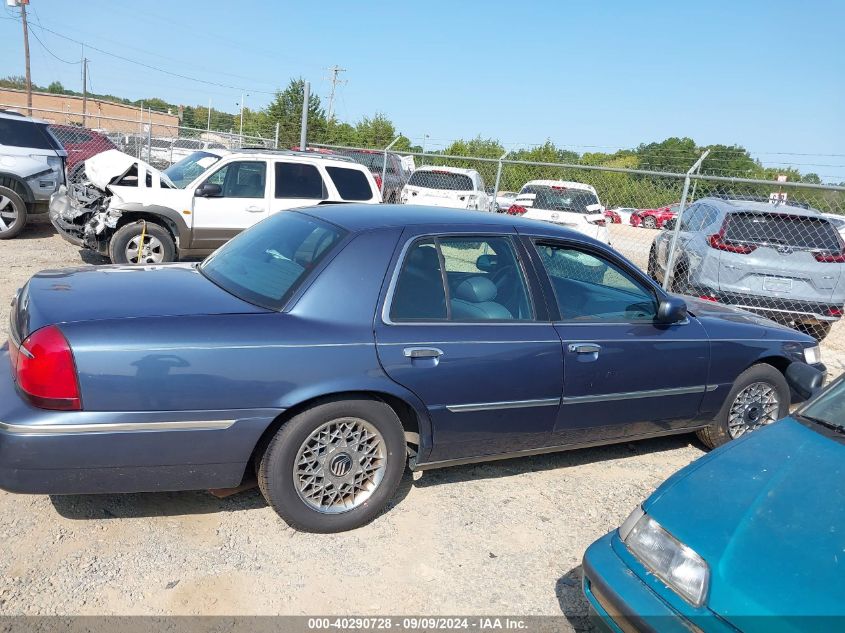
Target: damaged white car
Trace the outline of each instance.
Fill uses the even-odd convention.
[[[207,255],[243,230],[274,213],[296,207],[335,202],[360,202],[376,204],[382,199],[370,170],[344,157],[284,151],[206,149],[191,154],[162,172],[138,158],[113,150],[96,155],[85,163],[86,182],[61,188],[50,200],[50,219],[63,238],[75,245],[93,250],[109,258],[113,263],[154,264]]]

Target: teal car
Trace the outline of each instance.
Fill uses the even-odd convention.
[[[720,447],[670,477],[615,531],[591,544],[583,559],[583,589],[599,628],[626,633],[630,631],[788,633],[845,631],[845,375],[820,392],[821,375],[809,366],[796,363],[794,370],[787,372],[792,389],[815,397],[790,416]]]

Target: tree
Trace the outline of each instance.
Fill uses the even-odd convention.
[[[273,100],[268,106],[261,111],[261,116],[257,118],[259,130],[264,136],[271,137],[275,132],[275,124],[279,122],[279,142],[281,147],[291,147],[299,144],[301,120],[304,98],[304,89],[305,81],[301,78],[291,79],[287,87],[283,90],[277,91]],[[319,142],[325,135],[327,124],[325,112],[321,105],[321,101],[318,95],[310,93],[308,107],[308,122],[307,141],[312,142]]]
[[[61,82],[57,81],[52,81],[47,88],[47,92],[54,94],[65,94],[65,89]]]

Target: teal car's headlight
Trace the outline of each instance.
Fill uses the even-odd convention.
[[[675,538],[638,507],[619,529],[620,537],[631,552],[645,567],[688,602],[695,606],[701,606],[707,593],[709,578],[709,569],[707,564],[698,554]]]

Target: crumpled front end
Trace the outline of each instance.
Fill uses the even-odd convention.
[[[115,229],[122,212],[109,207],[112,196],[87,183],[81,184],[72,184],[69,188],[63,185],[50,197],[49,218],[61,237],[70,243],[83,248],[87,248],[106,255],[108,239],[103,239],[106,228]]]

